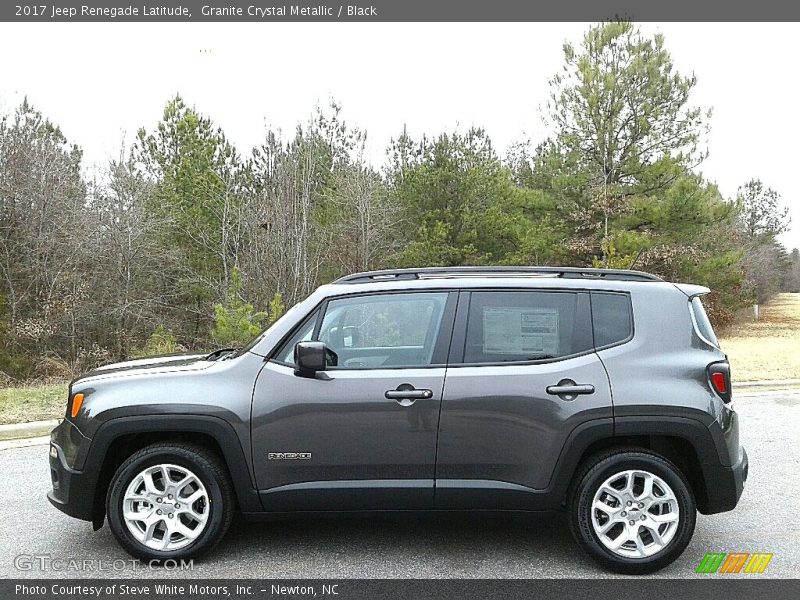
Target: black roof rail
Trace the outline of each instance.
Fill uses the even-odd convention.
[[[332,283],[337,284],[347,284],[439,278],[466,277],[504,277],[549,276],[565,278],[578,278],[626,281],[664,281],[660,277],[644,272],[631,270],[572,267],[500,266],[458,266],[456,267],[437,267],[393,269],[356,273],[339,278]]]

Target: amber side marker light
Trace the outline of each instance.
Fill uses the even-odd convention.
[[[81,407],[84,400],[84,393],[78,393],[73,395],[71,407],[71,417],[76,417]]]

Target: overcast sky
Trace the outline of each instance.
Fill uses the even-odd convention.
[[[539,142],[549,133],[542,123],[540,108],[547,100],[548,80],[561,66],[563,41],[578,42],[588,24],[378,24],[340,23],[164,24],[4,23],[0,25],[0,113],[10,112],[26,94],[34,105],[60,126],[69,139],[84,148],[86,165],[101,165],[118,154],[123,138],[129,143],[139,127],[152,128],[161,116],[165,102],[176,92],[222,127],[243,153],[260,142],[268,124],[291,132],[298,120],[305,120],[316,107],[337,99],[349,124],[368,130],[372,160],[382,162],[384,148],[406,123],[412,135],[429,134],[477,125],[485,127],[499,151],[524,138]],[[642,24],[646,32],[662,31],[679,71],[699,78],[691,102],[714,109],[708,159],[700,168],[730,198],[744,181],[756,176],[780,193],[793,214],[792,230],[782,238],[789,247],[800,247],[800,183],[797,160],[800,120],[797,109],[800,86],[793,66],[800,53],[800,24],[672,24]]]

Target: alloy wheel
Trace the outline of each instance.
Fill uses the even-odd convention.
[[[677,532],[680,516],[680,510],[675,493],[663,479],[645,470],[624,470],[606,479],[596,492],[591,507],[591,521],[595,534],[603,546],[615,554],[627,558],[643,558],[653,556],[668,546]]]
[[[160,464],[146,468],[135,476],[127,487],[123,500],[123,518],[128,529],[135,539],[149,548],[162,551],[171,551],[183,548],[195,541],[205,529],[208,520],[210,504],[208,492],[198,477],[187,468],[173,464]]]

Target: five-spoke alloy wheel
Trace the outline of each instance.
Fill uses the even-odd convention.
[[[211,547],[224,535],[232,518],[234,499],[228,476],[224,466],[214,454],[194,445],[162,443],[149,446],[135,453],[120,466],[112,480],[107,500],[107,514],[112,531],[126,549],[135,556],[150,560],[195,556]]]
[[[689,485],[677,467],[662,457],[645,450],[632,449],[612,451],[596,457],[585,464],[572,491],[570,506],[570,525],[577,540],[590,555],[603,565],[620,572],[632,574],[648,573],[663,568],[679,556],[691,539],[696,521],[696,507]]]

